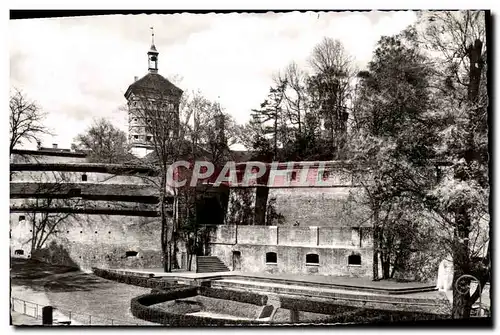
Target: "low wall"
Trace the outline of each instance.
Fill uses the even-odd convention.
[[[306,246],[313,247],[349,248],[353,247],[366,248],[373,246],[372,229],[371,227],[284,227],[270,226],[224,225],[220,225],[211,233],[210,244],[223,244],[232,245],[237,244],[260,245]]]
[[[314,247],[270,245],[257,245],[241,244],[231,245],[215,244],[211,246],[211,254],[220,258],[230,269],[244,272],[263,273],[306,274],[312,274],[338,276],[363,277],[371,277],[372,273],[373,252],[372,248],[332,248]],[[348,257],[353,254],[361,256],[361,265],[348,265]],[[318,264],[312,264],[306,263],[306,255],[313,254],[318,255],[319,260]],[[266,263],[266,254],[271,252],[276,253],[277,259],[276,263]],[[235,267],[234,257],[239,257],[239,269]]]

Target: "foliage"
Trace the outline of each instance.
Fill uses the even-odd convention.
[[[94,120],[93,124],[83,133],[76,136],[72,145],[72,150],[83,151],[88,153],[87,157],[90,162],[111,163],[124,163],[129,161],[132,159],[127,142],[126,134],[122,131],[118,129],[108,120],[104,118],[99,118],[101,119]]]
[[[153,307],[153,305],[167,301],[195,296],[201,288],[191,287],[191,288],[153,293],[142,295],[131,300],[131,313],[136,317],[145,320],[165,325],[190,327],[197,326],[214,326],[237,325],[246,325],[259,324],[259,321],[238,320],[234,320],[211,318],[191,315],[179,314]]]
[[[219,299],[235,301],[245,303],[262,306],[266,305],[268,297],[265,295],[249,292],[237,291],[233,290],[217,289],[208,287],[200,286],[199,289],[199,294],[205,296]]]

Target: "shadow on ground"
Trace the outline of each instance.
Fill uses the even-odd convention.
[[[104,285],[109,282],[91,274],[83,273],[78,269],[73,267],[47,264],[33,259],[11,259],[11,269],[10,273],[12,285],[22,285],[31,287],[34,290],[49,290],[55,292],[84,291],[89,291]]]

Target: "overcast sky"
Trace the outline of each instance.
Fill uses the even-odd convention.
[[[123,94],[136,76],[143,77],[147,72],[147,52],[151,43],[150,26],[154,26],[156,46],[159,52],[159,73],[170,79],[176,76],[184,78],[177,85],[185,91],[199,89],[210,99],[219,99],[221,106],[240,123],[247,122],[251,108],[257,108],[265,98],[272,81],[272,74],[294,61],[307,70],[307,60],[314,46],[325,37],[338,38],[362,69],[370,59],[376,43],[382,35],[394,35],[416,20],[414,12],[316,13],[291,12],[278,14],[185,14],[163,15],[122,15],[10,21],[10,85],[22,90],[48,113],[47,126],[52,129],[54,136],[45,136],[43,146],[58,143],[59,147],[69,148],[74,137],[88,127],[94,118],[103,117],[109,118],[120,128],[127,132],[127,115],[117,108],[126,102]],[[33,149],[36,144],[24,146]]]

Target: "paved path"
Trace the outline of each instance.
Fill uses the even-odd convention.
[[[13,311],[11,311],[12,321],[12,325],[17,326],[40,326],[42,325],[42,321],[33,317],[26,315]]]
[[[357,278],[333,276],[313,275],[278,274],[254,273],[234,271],[224,272],[205,273],[187,272],[172,272],[168,273],[159,268],[152,268],[148,269],[112,269],[117,271],[132,272],[146,274],[153,274],[157,277],[182,277],[188,279],[199,279],[224,276],[225,277],[232,277],[236,276],[272,279],[292,280],[295,281],[348,286],[369,288],[376,289],[411,289],[426,288],[435,286],[435,284],[411,282],[399,282],[392,280],[387,280],[373,281],[367,278]]]

